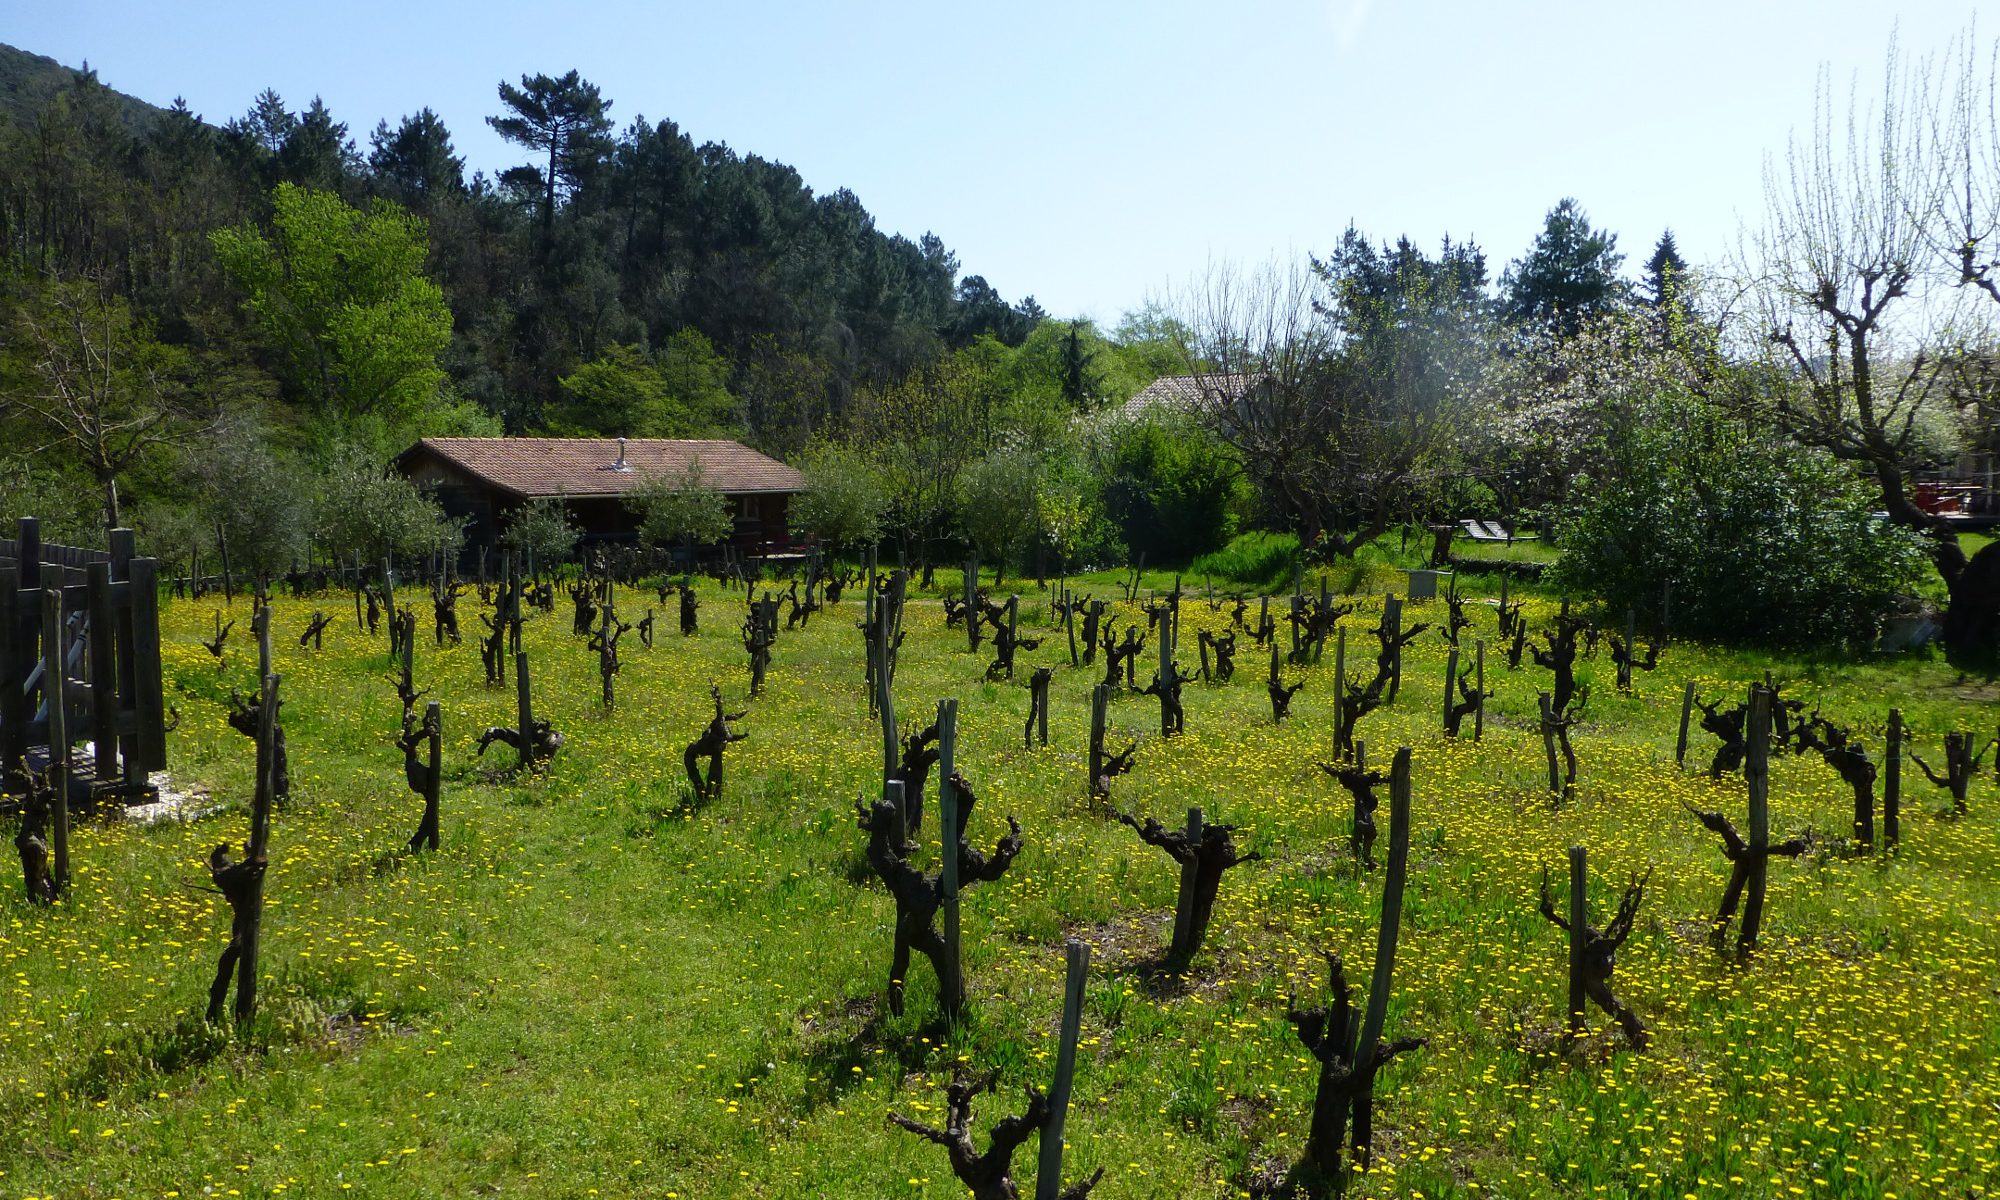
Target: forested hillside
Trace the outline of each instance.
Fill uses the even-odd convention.
[[[115,510],[170,541],[222,523],[281,562],[324,537],[329,520],[288,503],[354,480],[420,434],[528,432],[646,436],[730,435],[792,459],[829,434],[910,440],[910,398],[947,392],[978,426],[952,429],[953,454],[979,455],[1001,437],[993,409],[1026,398],[1120,401],[1158,371],[1158,347],[1121,356],[1091,327],[1052,324],[1031,297],[1011,303],[960,265],[941,237],[886,234],[851,191],[813,188],[788,166],[632,113],[573,72],[500,84],[490,123],[519,148],[521,161],[495,178],[466,170],[449,131],[429,109],[358,132],[316,99],[300,106],[267,90],[233,117],[148,107],[82,72],[9,48],[0,55],[0,316],[9,332],[1,365],[0,509],[41,511],[56,532],[85,537]],[[97,352],[114,366],[93,403],[104,420],[70,410]]]

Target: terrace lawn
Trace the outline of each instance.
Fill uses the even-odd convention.
[[[1262,685],[1266,660],[1246,644],[1232,685],[1187,687],[1188,734],[1162,745],[1151,697],[1116,698],[1112,722],[1143,745],[1115,803],[1172,822],[1199,804],[1266,859],[1227,874],[1210,939],[1185,990],[1160,989],[1133,968],[1164,943],[1177,874],[1169,860],[1082,803],[1090,669],[1057,673],[1049,749],[1023,750],[1024,685],[988,683],[931,594],[912,600],[896,693],[907,729],[947,694],[960,698],[960,764],[978,793],[973,838],[989,848],[1018,813],[1028,846],[1007,876],[966,894],[965,938],[973,1017],[956,1031],[934,1026],[934,983],[920,958],[904,1020],[876,1016],[888,965],[890,902],[862,865],[853,799],[879,785],[879,739],[862,698],[859,592],[778,642],[766,696],[746,704],[741,594],[704,589],[701,635],[683,641],[651,595],[621,590],[620,614],[663,613],[654,649],[627,635],[616,713],[600,713],[595,660],[569,632],[567,602],[527,626],[537,706],[568,738],[546,776],[511,780],[504,746],[481,763],[471,749],[483,726],[512,723],[512,688],[486,689],[474,644],[433,651],[425,612],[415,673],[445,712],[444,846],[435,857],[399,853],[421,810],[402,782],[386,643],[356,631],[348,596],[275,602],[295,798],[274,824],[261,1017],[242,1041],[198,1021],[228,918],[198,862],[209,845],[243,840],[252,746],[222,721],[228,690],[253,686],[246,600],[222,674],[199,644],[220,602],[173,603],[165,616],[175,778],[209,784],[227,811],[186,826],[85,826],[74,839],[75,890],[54,912],[30,909],[13,885],[0,912],[7,1014],[0,1028],[0,1195],[69,1197],[324,1196],[962,1197],[939,1148],[884,1124],[890,1109],[937,1123],[953,1063],[1002,1070],[1002,1088],[976,1105],[979,1136],[1050,1073],[1065,935],[1096,943],[1070,1133],[1069,1175],[1106,1168],[1099,1198],[1238,1196],[1259,1166],[1299,1153],[1315,1071],[1284,1017],[1287,993],[1317,997],[1328,949],[1366,980],[1381,883],[1346,862],[1347,798],[1313,764],[1330,753],[1332,650],[1275,729]],[[1743,783],[1675,769],[1672,753],[1682,679],[1731,696],[1767,670],[1877,746],[1887,709],[1899,705],[1927,758],[1947,728],[1994,729],[1993,692],[1930,660],[1820,662],[1675,644],[1633,697],[1615,695],[1605,654],[1581,667],[1593,689],[1575,805],[1549,809],[1531,713],[1548,674],[1487,655],[1497,692],[1481,745],[1439,734],[1444,643],[1428,633],[1409,650],[1400,702],[1360,722],[1372,759],[1414,746],[1415,810],[1409,891],[1388,1034],[1432,1039],[1384,1073],[1370,1196],[1980,1196],[2000,1172],[2000,794],[1982,776],[1966,821],[1933,819],[1945,797],[1905,767],[1905,844],[1895,857],[1817,856],[1774,864],[1763,951],[1744,969],[1708,949],[1705,925],[1727,873],[1719,845],[1680,804],[1743,812]],[[1653,868],[1653,884],[1615,983],[1656,1035],[1648,1053],[1613,1052],[1602,1013],[1580,1059],[1549,1053],[1562,1020],[1565,940],[1534,911],[1540,874],[1574,841],[1589,846],[1599,921],[1629,872]],[[707,720],[711,679],[749,714],[719,803],[687,813],[679,752]],[[1849,795],[1817,757],[1773,761],[1773,830],[1845,833]],[[1360,572],[1371,593],[1346,627],[1365,660],[1387,573]],[[1193,664],[1196,631],[1225,625],[1190,588],[1180,659]],[[315,605],[340,613],[319,655],[293,644]],[[1046,599],[1028,580],[1022,623],[1041,633]],[[1022,662],[1068,661],[1052,638]]]

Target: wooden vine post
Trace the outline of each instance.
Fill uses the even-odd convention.
[[[1475,684],[1477,695],[1477,704],[1474,710],[1474,730],[1473,739],[1476,743],[1483,740],[1484,716],[1484,709],[1488,694],[1485,687],[1485,664],[1486,644],[1484,639],[1475,639]]]
[[[957,701],[954,697],[939,701],[936,720],[940,775],[939,798],[939,820],[941,856],[939,890],[945,968],[940,971],[941,1001],[948,1020],[956,1021],[962,1012],[964,998],[961,989],[953,985],[962,983],[959,896],[959,856],[956,851],[960,838],[960,818],[956,783],[954,779]]]
[[[1688,744],[1690,725],[1696,694],[1696,682],[1691,678],[1685,682],[1676,746],[1675,757],[1677,766],[1684,766]]]
[[[979,1077],[957,1069],[947,1090],[945,1127],[939,1129],[894,1112],[887,1114],[888,1123],[947,1149],[953,1174],[972,1200],[1020,1200],[1023,1192],[1013,1177],[1013,1156],[1032,1136],[1041,1135],[1034,1200],[1085,1200],[1103,1176],[1102,1167],[1089,1178],[1063,1188],[1061,1178],[1062,1144],[1074,1070],[1075,1047],[1080,1033],[1081,1010],[1088,963],[1088,948],[1072,940],[1068,945],[1064,1012],[1055,1079],[1048,1094],[1029,1085],[1024,1110],[1017,1116],[1004,1117],[994,1125],[983,1153],[974,1142],[971,1126],[972,1098],[993,1088],[998,1072]]]
[[[1459,647],[1452,643],[1448,652],[1443,693],[1443,725],[1448,734],[1455,734],[1455,725],[1453,719],[1454,693],[1458,677]]]
[[[1223,874],[1234,866],[1262,859],[1259,853],[1238,854],[1234,841],[1235,826],[1205,821],[1201,808],[1190,808],[1184,831],[1169,831],[1153,817],[1141,822],[1126,813],[1118,813],[1119,821],[1135,830],[1144,842],[1164,851],[1182,867],[1172,939],[1162,966],[1171,974],[1183,974],[1201,945],[1209,925]]]
[[[1738,933],[1738,952],[1746,954],[1753,950],[1760,931],[1767,886],[1770,833],[1768,794],[1772,691],[1767,687],[1751,689],[1746,727],[1747,754],[1745,772],[1748,795],[1748,868],[1744,914]]]
[[[978,559],[975,553],[966,560],[963,575],[963,600],[965,607],[969,652],[977,654],[980,646],[979,618],[976,603],[978,572]]]
[[[1774,845],[1769,840],[1768,759],[1771,736],[1772,691],[1767,687],[1753,685],[1746,706],[1746,779],[1749,796],[1749,836],[1747,840],[1722,812],[1688,808],[1704,826],[1723,838],[1725,858],[1731,863],[1731,874],[1712,924],[1710,941],[1718,950],[1722,949],[1728,925],[1741,902],[1745,908],[1737,939],[1737,954],[1745,957],[1753,950],[1760,927],[1765,894],[1768,859],[1772,856],[1798,857],[1813,844],[1809,835],[1802,835]]]
[[[1385,1044],[1382,1040],[1396,948],[1408,858],[1410,798],[1409,749],[1403,748],[1396,754],[1391,771],[1391,840],[1375,960],[1367,1001],[1357,1030],[1351,988],[1338,955],[1326,954],[1329,976],[1329,1004],[1302,1010],[1294,997],[1286,1013],[1319,1068],[1309,1134],[1302,1159],[1292,1176],[1311,1195],[1339,1194],[1344,1186],[1350,1144],[1355,1164],[1365,1172],[1371,1158],[1373,1093],[1377,1072],[1400,1054],[1425,1046],[1424,1038],[1404,1038]]]
[[[1400,747],[1393,759],[1390,782],[1391,815],[1390,836],[1376,955],[1365,1014],[1355,1057],[1357,1068],[1353,1120],[1353,1145],[1358,1163],[1364,1171],[1370,1166],[1372,1135],[1372,1104],[1376,1072],[1387,1061],[1382,1041],[1399,933],[1409,854],[1411,794],[1410,749]],[[1391,1046],[1389,1056],[1398,1052]]]
[[[1343,747],[1349,744],[1351,733],[1346,729],[1344,720],[1345,708],[1338,701],[1346,694],[1347,682],[1345,665],[1347,645],[1347,629],[1343,626],[1336,631],[1335,710],[1335,747]]]
[[[1174,923],[1168,957],[1171,962],[1184,963],[1192,958],[1194,951],[1189,944],[1191,928],[1193,924],[1200,870],[1197,859],[1190,855],[1182,863],[1177,897]],[[1199,807],[1191,807],[1188,812],[1184,835],[1189,846],[1200,846],[1205,820],[1204,810]]]
[[[1090,947],[1085,943],[1071,938],[1066,944],[1066,966],[1064,1000],[1055,1072],[1049,1093],[1049,1116],[1042,1132],[1038,1152],[1035,1200],[1060,1200],[1064,1195],[1061,1186],[1066,1120],[1073,1087],[1075,1061],[1088,973]]]
[[[1587,905],[1588,877],[1586,850],[1579,844],[1569,848],[1570,887],[1567,919],[1558,914],[1550,893],[1547,869],[1543,870],[1539,908],[1541,915],[1568,935],[1568,1018],[1564,1045],[1573,1046],[1586,1032],[1586,1006],[1593,1002],[1616,1020],[1630,1047],[1644,1050],[1650,1038],[1638,1016],[1612,993],[1610,986],[1617,951],[1629,937],[1651,875],[1634,876],[1623,894],[1612,920],[1601,930],[1590,924]]]
[[[525,651],[517,651],[514,656],[517,694],[517,710],[519,742],[519,766],[524,770],[532,768],[534,761],[534,723],[528,657]]]
[[[1572,1039],[1580,1038],[1584,1032],[1587,1000],[1584,981],[1586,940],[1588,931],[1588,914],[1587,903],[1588,873],[1586,851],[1582,845],[1572,845],[1568,851],[1570,889],[1568,908],[1568,1036]]]
[[[1901,761],[1903,754],[1903,724],[1900,710],[1892,708],[1888,716],[1883,767],[1883,841],[1885,847],[1894,847],[1900,840]]]
[[[1130,770],[1136,749],[1136,741],[1121,752],[1114,754],[1107,751],[1105,739],[1107,734],[1109,685],[1100,683],[1093,688],[1089,764],[1089,775],[1087,795],[1093,800],[1108,799],[1111,779]]]
[[[44,591],[42,640],[43,652],[43,694],[48,713],[49,758],[48,779],[51,789],[52,886],[58,897],[67,889],[70,879],[69,838],[69,789],[71,770],[69,746],[65,624],[63,618],[61,589],[51,588]]]
[[[1387,689],[1387,702],[1393,705],[1399,692],[1402,661],[1402,647],[1403,641],[1401,637],[1402,601],[1399,596],[1391,595],[1385,599],[1384,624],[1394,642],[1394,649]]]

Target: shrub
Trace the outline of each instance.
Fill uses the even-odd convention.
[[[652,547],[669,547],[679,542],[688,549],[714,544],[728,537],[734,527],[731,503],[725,495],[708,483],[703,469],[697,458],[682,475],[651,478],[632,495],[632,502],[642,516],[639,531],[641,542]]]
[[[1576,489],[1586,500],[1562,527],[1559,560],[1545,578],[1555,587],[1598,595],[1615,610],[1629,606],[1655,614],[1669,585],[1675,631],[1768,645],[1823,647],[1870,644],[1890,612],[1921,576],[1924,560],[1916,535],[1873,517],[1870,493],[1845,467],[1822,455],[1793,446],[1758,444],[1740,430],[1713,424],[1699,411],[1683,408],[1684,420],[1660,422],[1633,435],[1615,474]]]
[[[1230,448],[1190,419],[1168,417],[1136,421],[1118,432],[1110,451],[1105,490],[1106,509],[1132,551],[1146,553],[1153,561],[1177,561],[1221,549],[1235,532],[1249,493],[1240,468]]]
[[[851,550],[876,542],[890,501],[879,468],[860,452],[837,444],[821,443],[809,448],[800,467],[806,478],[806,490],[793,500],[791,518],[800,528],[816,536],[829,550]]]
[[[502,540],[504,545],[520,554],[530,555],[539,563],[552,565],[569,560],[582,533],[570,522],[565,501],[559,498],[545,498],[531,501],[517,508],[509,517]]]

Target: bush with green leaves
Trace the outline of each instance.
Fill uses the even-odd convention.
[[[1925,560],[1915,534],[1873,516],[1872,491],[1845,466],[1817,452],[1768,441],[1690,400],[1658,404],[1620,452],[1617,469],[1575,491],[1586,499],[1560,529],[1560,558],[1548,577],[1556,587],[1599,597],[1615,612],[1628,607],[1656,615],[1670,586],[1673,625],[1678,633],[1756,644],[1814,648],[1867,645],[1923,575]]]
[[[806,480],[806,490],[793,498],[790,511],[791,521],[798,528],[815,536],[827,549],[852,551],[877,541],[890,500],[881,469],[859,450],[833,443],[816,443],[806,451],[801,467]]]
[[[967,542],[1004,574],[1005,566],[1025,548],[1040,526],[1040,516],[1037,499],[1041,470],[1035,455],[1023,447],[1005,446],[969,464],[960,475],[958,502],[960,527]]]
[[[727,497],[709,483],[698,458],[683,473],[662,475],[647,480],[632,496],[630,503],[640,515],[640,539],[647,546],[658,548],[680,545],[689,550],[724,540],[734,529],[733,507]]]
[[[510,514],[502,538],[503,545],[521,555],[530,556],[537,564],[552,565],[568,561],[582,533],[569,519],[567,504],[563,498],[542,498],[521,505]]]
[[[1143,552],[1153,561],[1179,561],[1223,548],[1235,533],[1251,494],[1232,448],[1187,416],[1157,415],[1112,429],[1104,488],[1106,508],[1133,553]]]
[[[462,521],[448,517],[437,503],[409,480],[376,465],[360,452],[348,452],[336,458],[320,480],[320,491],[311,515],[313,540],[338,560],[346,561],[358,553],[365,564],[375,564],[390,556],[420,556],[442,547],[456,547],[462,539]]]

